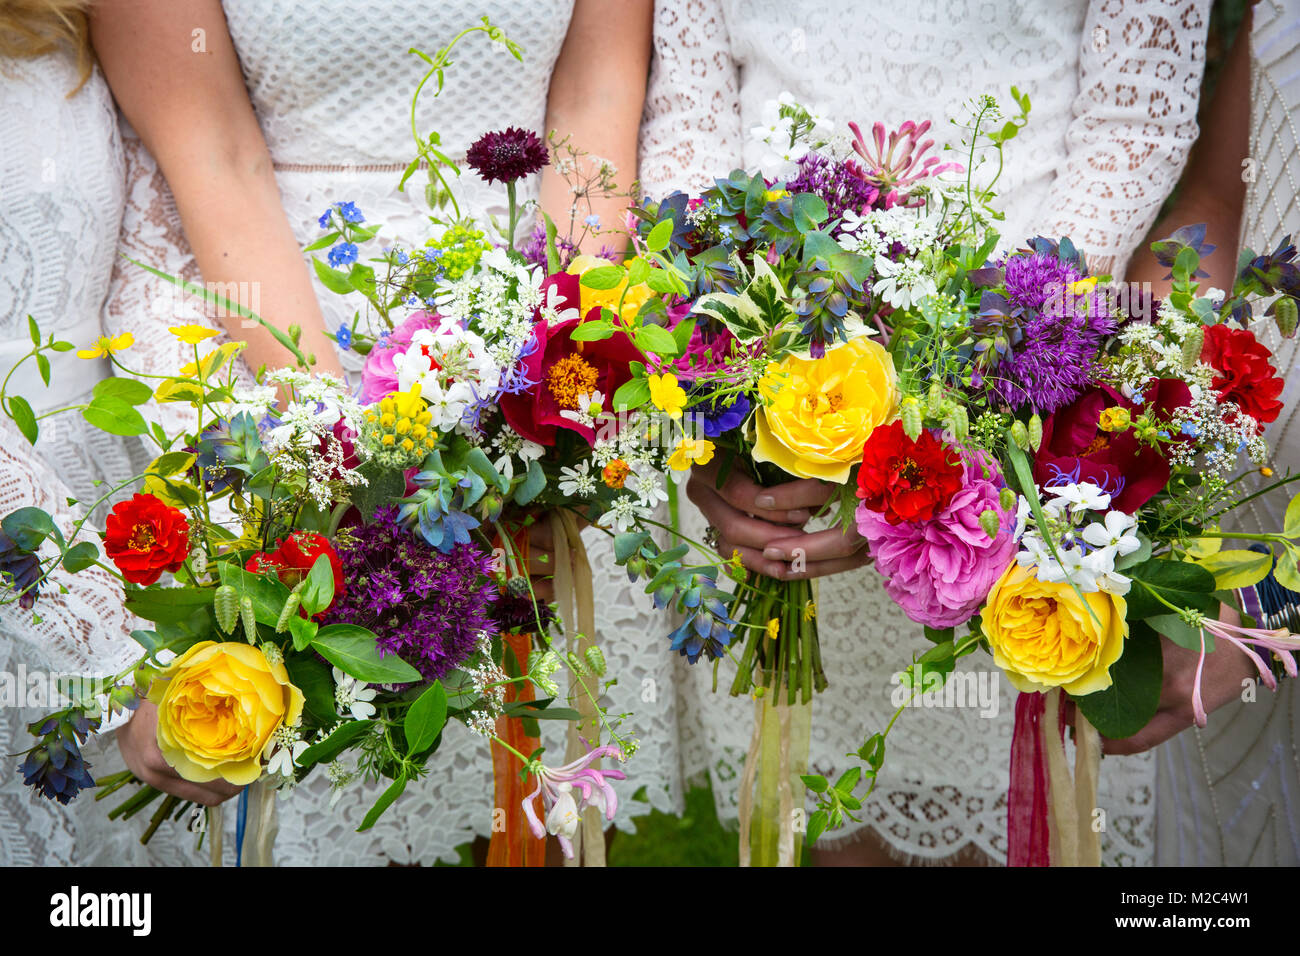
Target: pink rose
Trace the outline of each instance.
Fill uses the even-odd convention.
[[[1016,548],[1010,525],[1011,513],[1001,510],[998,494],[1003,484],[996,466],[967,459],[964,486],[954,494],[947,507],[928,521],[889,523],[883,515],[860,506],[855,513],[859,532],[868,540],[877,570],[884,576],[886,591],[913,621],[939,629],[964,623],[980,609],[990,590],[1014,556]],[[980,515],[988,508],[998,512],[1001,529],[991,539],[979,524]]]
[[[435,331],[440,325],[441,321],[438,315],[421,310],[414,313],[392,331],[382,345],[378,343],[373,347],[366,359],[362,372],[362,387],[361,400],[365,405],[374,402],[399,388],[398,376],[393,361],[395,355],[405,351],[410,345],[415,332],[426,329]]]

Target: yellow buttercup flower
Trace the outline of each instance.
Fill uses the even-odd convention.
[[[1092,292],[1096,288],[1097,280],[1094,276],[1078,280],[1069,284],[1067,288],[1070,293],[1074,295],[1085,295]]]
[[[1129,410],[1119,406],[1104,409],[1100,414],[1098,427],[1102,432],[1122,432],[1128,429],[1131,419]]]
[[[769,619],[766,625],[766,635],[769,639],[774,641],[778,639],[780,631],[780,620],[774,617]]]
[[[644,283],[628,288],[626,276],[618,285],[610,289],[601,290],[580,286],[580,313],[584,319],[591,309],[599,307],[607,308],[621,315],[624,320],[629,321],[635,317],[641,306],[656,294]],[[580,275],[593,268],[612,266],[612,262],[603,258],[585,254],[575,257],[566,271],[571,274]],[[621,297],[623,303],[621,314],[618,307]]]
[[[668,460],[668,465],[672,470],[683,471],[695,464],[705,465],[712,459],[715,448],[714,444],[705,438],[697,439],[687,436],[682,438]]]
[[[988,641],[996,664],[1003,669],[1012,685],[1022,692],[1040,692],[1059,686],[1072,695],[1088,695],[1112,686],[1109,669],[1121,655],[1128,632],[1125,598],[1103,592],[1078,595],[1069,583],[1040,582],[1034,569],[1012,563],[991,590],[981,618],[982,631]]]
[[[77,357],[83,359],[96,359],[110,356],[112,354],[125,350],[133,345],[134,339],[132,333],[123,333],[114,337],[100,336],[91,348],[76,351]]]
[[[147,698],[158,706],[157,743],[166,761],[186,780],[203,783],[220,778],[239,787],[254,782],[262,773],[262,755],[276,730],[299,723],[305,696],[291,683],[284,663],[270,663],[259,648],[240,642],[221,643],[206,641],[197,644],[170,664],[150,686]]]
[[[220,334],[217,330],[212,329],[196,324],[188,324],[183,326],[169,327],[169,331],[183,342],[192,345],[196,345],[205,340]]]
[[[684,390],[679,386],[677,377],[671,373],[666,373],[662,375],[654,374],[649,375],[648,379],[651,401],[656,408],[667,413],[673,420],[681,417],[687,396]]]
[[[844,483],[853,465],[860,460],[864,444],[874,429],[896,417],[898,401],[894,364],[888,352],[873,339],[857,338],[827,351],[821,359],[791,356],[771,368],[759,387],[768,403],[756,409],[756,441],[753,453],[755,460],[772,462],[794,476]]]

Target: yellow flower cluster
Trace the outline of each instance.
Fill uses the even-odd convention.
[[[387,467],[408,468],[419,464],[435,447],[438,434],[429,427],[432,417],[421,398],[421,386],[416,382],[408,392],[392,392],[366,411],[362,431],[362,438],[372,457]]]
[[[483,231],[456,225],[450,228],[440,237],[428,240],[425,244],[428,248],[441,249],[442,255],[436,260],[450,281],[457,280],[473,269],[484,252],[491,248]]]

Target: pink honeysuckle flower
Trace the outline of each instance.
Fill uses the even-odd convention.
[[[896,131],[886,134],[885,126],[877,121],[872,127],[874,150],[870,148],[857,123],[848,124],[856,137],[852,147],[864,160],[865,179],[875,185],[886,195],[885,206],[889,208],[908,199],[906,195],[907,188],[926,178],[936,176],[948,171],[963,172],[965,167],[955,162],[942,163],[938,156],[921,157],[934,146],[934,139],[921,140],[932,124],[928,120],[918,124],[908,120]]]
[[[1207,630],[1217,640],[1226,640],[1241,649],[1255,664],[1261,679],[1270,690],[1276,690],[1277,682],[1272,669],[1254,648],[1261,648],[1276,655],[1283,663],[1287,676],[1297,677],[1297,666],[1293,653],[1300,650],[1300,638],[1283,628],[1275,629],[1247,628],[1217,620],[1207,620],[1202,621],[1201,640],[1201,650],[1194,679],[1193,698],[1193,710],[1197,726],[1205,727],[1208,717],[1203,705],[1201,686],[1206,652],[1204,635]]]
[[[617,796],[609,780],[625,780],[627,774],[617,769],[599,770],[590,765],[605,756],[623,761],[622,751],[611,745],[604,745],[593,749],[573,762],[557,768],[548,767],[535,760],[530,770],[537,778],[537,787],[523,799],[523,809],[533,834],[540,840],[548,833],[556,835],[566,858],[573,858],[572,839],[577,832],[582,812],[590,805],[601,809],[606,820],[613,821],[617,808]],[[544,799],[545,823],[537,814],[535,800],[540,793]]]

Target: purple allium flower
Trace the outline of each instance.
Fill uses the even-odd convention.
[[[853,164],[833,160],[815,152],[808,152],[798,163],[798,174],[786,184],[791,193],[812,193],[820,197],[826,203],[831,220],[839,219],[846,210],[858,213],[875,202],[879,195],[879,190],[873,185],[863,180]],[[835,235],[841,230],[837,225]]]
[[[419,670],[425,679],[439,679],[470,657],[476,648],[480,632],[496,630],[491,616],[496,590],[490,579],[490,556],[472,544],[459,544],[444,554],[399,527],[396,507],[378,508],[371,523],[341,535],[337,547],[348,588],[329,612],[325,623],[350,623],[365,627],[376,633],[382,654],[395,654]]]
[[[1095,381],[1095,359],[1106,337],[1117,330],[1104,295],[1093,291],[1073,291],[1069,285],[1085,277],[1075,267],[1054,257],[1039,253],[1012,256],[1005,262],[1007,298],[1025,309],[1019,320],[1019,339],[1008,355],[988,374],[993,391],[1013,408],[1031,407],[1040,414],[1048,414],[1071,402]]]
[[[469,148],[466,158],[467,164],[472,168],[486,181],[510,182],[527,176],[540,170],[549,163],[547,147],[540,137],[532,131],[509,126],[506,130],[486,133]]]

